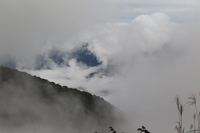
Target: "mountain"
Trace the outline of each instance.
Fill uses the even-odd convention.
[[[22,133],[24,132],[33,133],[31,132],[44,133],[79,133],[99,132],[108,132],[108,127],[124,121],[121,111],[106,101],[102,98],[98,96],[93,95],[87,92],[77,90],[73,88],[69,88],[66,86],[62,86],[36,76],[31,76],[30,74],[6,67],[0,66],[0,132],[4,133],[11,132],[9,133],[18,132]]]

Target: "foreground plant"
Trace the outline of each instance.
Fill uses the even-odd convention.
[[[110,126],[109,129],[109,131],[113,133],[117,133],[114,128]]]
[[[188,101],[189,106],[192,105],[194,106],[195,110],[195,112],[193,116],[194,122],[193,124],[194,128],[194,129],[190,131],[194,131],[194,133],[196,133],[197,130],[198,132],[199,133],[200,133],[200,112],[198,110],[197,105],[197,101],[196,96],[197,95],[193,94],[187,99],[189,99],[189,103]],[[195,121],[197,121],[198,128],[196,129],[195,130],[195,125],[196,125]]]
[[[137,131],[140,131],[140,133],[144,132],[145,133],[150,133],[143,125],[142,127],[137,129]]]
[[[184,107],[182,103],[181,103],[178,94],[175,98],[175,102],[177,106],[178,112],[178,121],[175,123],[179,124],[175,126],[175,130],[176,129],[178,133],[184,133],[184,129],[185,130],[182,125],[183,119],[183,115]]]
[[[198,110],[197,104],[197,100],[196,95],[192,93],[191,96],[188,97],[189,101],[183,106],[182,102],[181,104],[178,94],[175,98],[175,102],[178,110],[178,122],[175,122],[178,124],[175,126],[175,130],[176,129],[178,133],[184,133],[185,130],[182,125],[183,121],[183,116],[184,106],[186,105],[190,106],[194,106],[195,110],[195,112],[193,116],[192,115],[194,122],[193,120],[193,124],[191,124],[190,129],[189,131],[185,132],[186,133],[191,133],[189,132],[197,133],[195,132],[200,133],[200,112]],[[196,123],[197,125],[197,130],[196,127]],[[199,95],[200,97],[200,92]]]

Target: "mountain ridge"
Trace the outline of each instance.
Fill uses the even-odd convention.
[[[54,127],[54,129],[62,129],[61,132],[66,131],[72,133],[81,132],[85,132],[98,131],[103,132],[107,131],[107,127],[123,121],[122,112],[99,96],[93,95],[88,92],[78,90],[74,88],[69,88],[66,86],[62,86],[36,76],[33,76],[25,72],[21,72],[15,69],[7,68],[9,67],[0,66],[0,127],[17,128],[21,128],[25,125],[35,125],[39,126],[43,125],[47,126]]]

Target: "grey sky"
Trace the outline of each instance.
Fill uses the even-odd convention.
[[[10,54],[15,57],[21,59],[33,56],[38,50],[43,45],[48,41],[55,42],[63,42],[68,41],[72,38],[77,36],[81,30],[88,29],[92,25],[96,23],[100,23],[104,21],[109,15],[109,10],[104,5],[104,9],[100,9],[102,4],[107,5],[105,4],[109,2],[93,2],[89,0],[82,1],[76,0],[72,1],[72,0],[65,1],[61,0],[56,1],[52,0],[42,0],[44,1],[36,0],[28,1],[24,0],[14,1],[10,1],[2,0],[0,6],[0,13],[1,25],[0,23],[1,31],[0,35],[1,45],[1,55],[6,54]]]
[[[166,133],[171,132],[176,132],[174,128],[177,117],[176,107],[174,102],[174,98],[178,93],[186,103],[189,94],[199,91],[200,67],[199,56],[200,58],[199,36],[200,32],[199,23],[200,18],[199,14],[198,1],[176,0],[151,0],[147,1],[143,0],[125,0],[95,1],[87,0],[83,2],[78,0],[58,1],[38,1],[40,0],[28,1],[21,0],[16,2],[12,1],[2,1],[0,5],[0,19],[2,20],[0,24],[0,57],[0,63],[8,59],[12,58],[16,59],[17,68],[42,77],[54,82],[71,87],[83,88],[92,93],[103,97],[116,106],[134,116],[134,120],[133,124],[136,128],[144,124],[151,132],[162,132]],[[89,67],[84,64],[78,62],[74,59],[69,58],[71,51],[88,42],[88,49],[95,54],[97,58],[103,64],[93,67]],[[57,48],[61,53],[66,53],[62,58],[69,64],[59,66],[50,59],[48,54],[53,48]],[[33,68],[35,57],[39,54],[43,55],[51,69],[34,70]],[[189,128],[191,120],[192,112],[186,111],[188,117],[184,118],[188,121],[185,128]],[[99,72],[90,79],[86,78],[89,73]],[[134,127],[133,132],[137,132]],[[110,92],[106,94],[101,92]]]

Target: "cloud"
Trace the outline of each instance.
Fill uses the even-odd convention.
[[[141,15],[136,18],[130,23],[110,23],[101,25],[85,33],[85,35],[88,37],[82,36],[81,42],[88,42],[88,45],[86,47],[91,53],[95,55],[97,60],[102,63],[95,66],[87,66],[86,64],[82,63],[76,58],[69,58],[73,52],[66,51],[65,44],[64,48],[57,49],[57,59],[67,62],[60,66],[55,64],[55,61],[50,57],[51,53],[44,54],[45,60],[49,63],[45,63],[45,61],[39,59],[39,61],[42,61],[43,65],[48,65],[50,70],[36,71],[37,72],[31,71],[33,74],[36,73],[43,77],[47,76],[50,80],[55,81],[61,82],[67,85],[74,87],[84,86],[88,91],[96,93],[100,92],[105,89],[112,88],[107,83],[105,88],[101,88],[102,86],[100,85],[94,89],[92,86],[98,81],[101,85],[104,81],[106,82],[114,80],[119,76],[120,81],[122,77],[128,77],[130,73],[131,67],[137,67],[138,63],[141,63],[140,60],[146,61],[155,60],[161,63],[165,61],[175,60],[182,50],[175,49],[171,42],[172,33],[180,34],[181,30],[179,25],[170,21],[170,17],[163,13],[155,13],[150,15]],[[81,48],[83,46],[79,45],[76,49],[70,51],[75,51]],[[47,75],[54,75],[51,78]],[[52,47],[47,51],[52,51]],[[88,80],[88,76],[93,76],[89,78]],[[64,81],[68,78],[67,82]]]
[[[134,57],[134,56],[147,52],[152,52],[157,49],[159,49],[170,41],[170,33],[173,28],[176,27],[176,23],[170,22],[170,17],[163,13],[154,13],[156,14],[148,15],[141,15],[135,18],[132,22],[128,23],[120,23],[108,24],[105,26],[106,28],[96,33],[95,37],[96,37],[92,42],[90,46],[91,51],[93,51],[97,56],[101,60],[106,63],[106,59],[111,60],[116,63],[118,62],[122,63],[131,61]]]
[[[104,15],[107,14],[102,7],[104,7],[110,11],[104,2],[96,4],[90,1],[84,3],[76,1],[71,1],[66,5],[61,2],[50,2],[52,6],[47,6],[46,2],[39,4],[38,0],[23,5],[15,3],[5,2],[0,9],[3,22],[1,24],[3,28],[1,34],[1,46],[0,50],[2,55],[7,53],[21,59],[17,64],[17,68],[42,77],[54,82],[71,87],[82,88],[94,94],[102,96],[108,101],[120,108],[128,112],[134,112],[133,115],[139,120],[133,124],[139,127],[146,125],[150,132],[173,132],[176,119],[176,107],[173,101],[176,95],[180,94],[186,102],[188,94],[199,91],[199,67],[199,48],[199,10],[193,9],[193,5],[199,2],[193,1],[164,1],[160,0],[146,1],[133,1],[138,5],[129,8],[136,12],[135,16],[128,18],[132,21],[125,21],[121,20],[116,22],[105,21]],[[73,57],[71,58],[73,52],[79,50],[87,42],[87,50],[92,53],[101,64],[89,66]],[[124,15],[125,9],[132,1],[117,1],[122,4],[116,16]],[[31,66],[39,63],[34,62],[37,58],[29,56],[38,55],[37,53],[43,57],[36,60],[41,62],[45,69],[36,70]],[[192,115],[191,110],[185,114],[188,116]],[[192,11],[190,13],[187,7],[191,6]],[[23,58],[31,59],[26,62]],[[186,117],[185,120],[190,121],[190,118]],[[186,127],[190,125],[190,123],[186,123]],[[164,4],[165,10],[161,9]],[[154,10],[153,7],[159,7]],[[98,23],[100,19],[102,23]],[[104,6],[97,6],[99,4]]]
[[[48,0],[38,1],[40,0],[28,1],[23,0],[15,1],[10,1],[2,0],[0,7],[0,16],[1,22],[0,26],[1,28],[0,37],[1,49],[0,51],[1,55],[9,54],[19,60],[23,60],[26,59],[27,61],[37,54],[41,47],[48,42],[55,43],[68,41],[79,34],[80,31],[87,29],[97,23],[101,23],[108,19],[108,16],[110,16],[110,11],[112,11],[112,6],[109,10],[105,5],[103,10],[99,5],[106,4],[110,5],[109,2],[102,1],[100,2],[95,2],[88,0],[83,1],[75,0],[71,0],[65,1],[61,0],[57,1],[52,0]]]
[[[190,0],[192,1],[184,0],[177,0],[175,1],[171,0],[165,1],[167,0],[149,0],[151,1],[145,0],[133,0],[135,1],[129,0],[123,0],[125,1],[120,0],[116,0],[117,2],[122,3],[134,3],[149,4],[190,4],[199,3],[195,0]]]
[[[81,87],[94,94],[102,96],[107,100],[121,109],[128,112],[132,112],[138,121],[134,123],[136,127],[140,127],[142,125],[147,125],[147,128],[152,132],[160,132],[164,130],[173,132],[176,119],[176,107],[174,103],[174,97],[178,94],[186,98],[182,101],[186,101],[188,94],[199,91],[199,65],[198,58],[200,53],[198,44],[199,40],[199,29],[197,25],[197,22],[192,24],[179,24],[172,21],[169,16],[164,13],[157,12],[150,15],[140,15],[130,22],[122,23],[121,22],[102,24],[87,31],[83,36],[79,37],[79,41],[88,43],[87,49],[93,53],[102,64],[94,67],[89,67],[79,62],[75,59],[69,59],[69,66],[61,67],[54,66],[50,70],[34,71],[26,70],[29,72],[59,83],[72,87]],[[91,73],[95,73],[92,77],[88,78]],[[189,117],[191,112],[187,112],[186,115]],[[185,119],[189,121],[188,117]],[[186,122],[186,124],[191,124]]]
[[[159,0],[158,1],[156,0],[144,1],[146,0],[139,1],[136,0],[132,1],[128,1],[124,2],[124,0],[119,6],[119,11],[118,19],[116,20],[123,22],[130,22],[131,20],[139,15],[144,14],[151,14],[157,12],[163,12],[169,15],[172,21],[182,23],[190,22],[191,19],[194,19],[194,15],[199,8],[199,4],[198,1],[194,0],[194,1],[183,0],[170,1],[172,0],[167,1]]]

